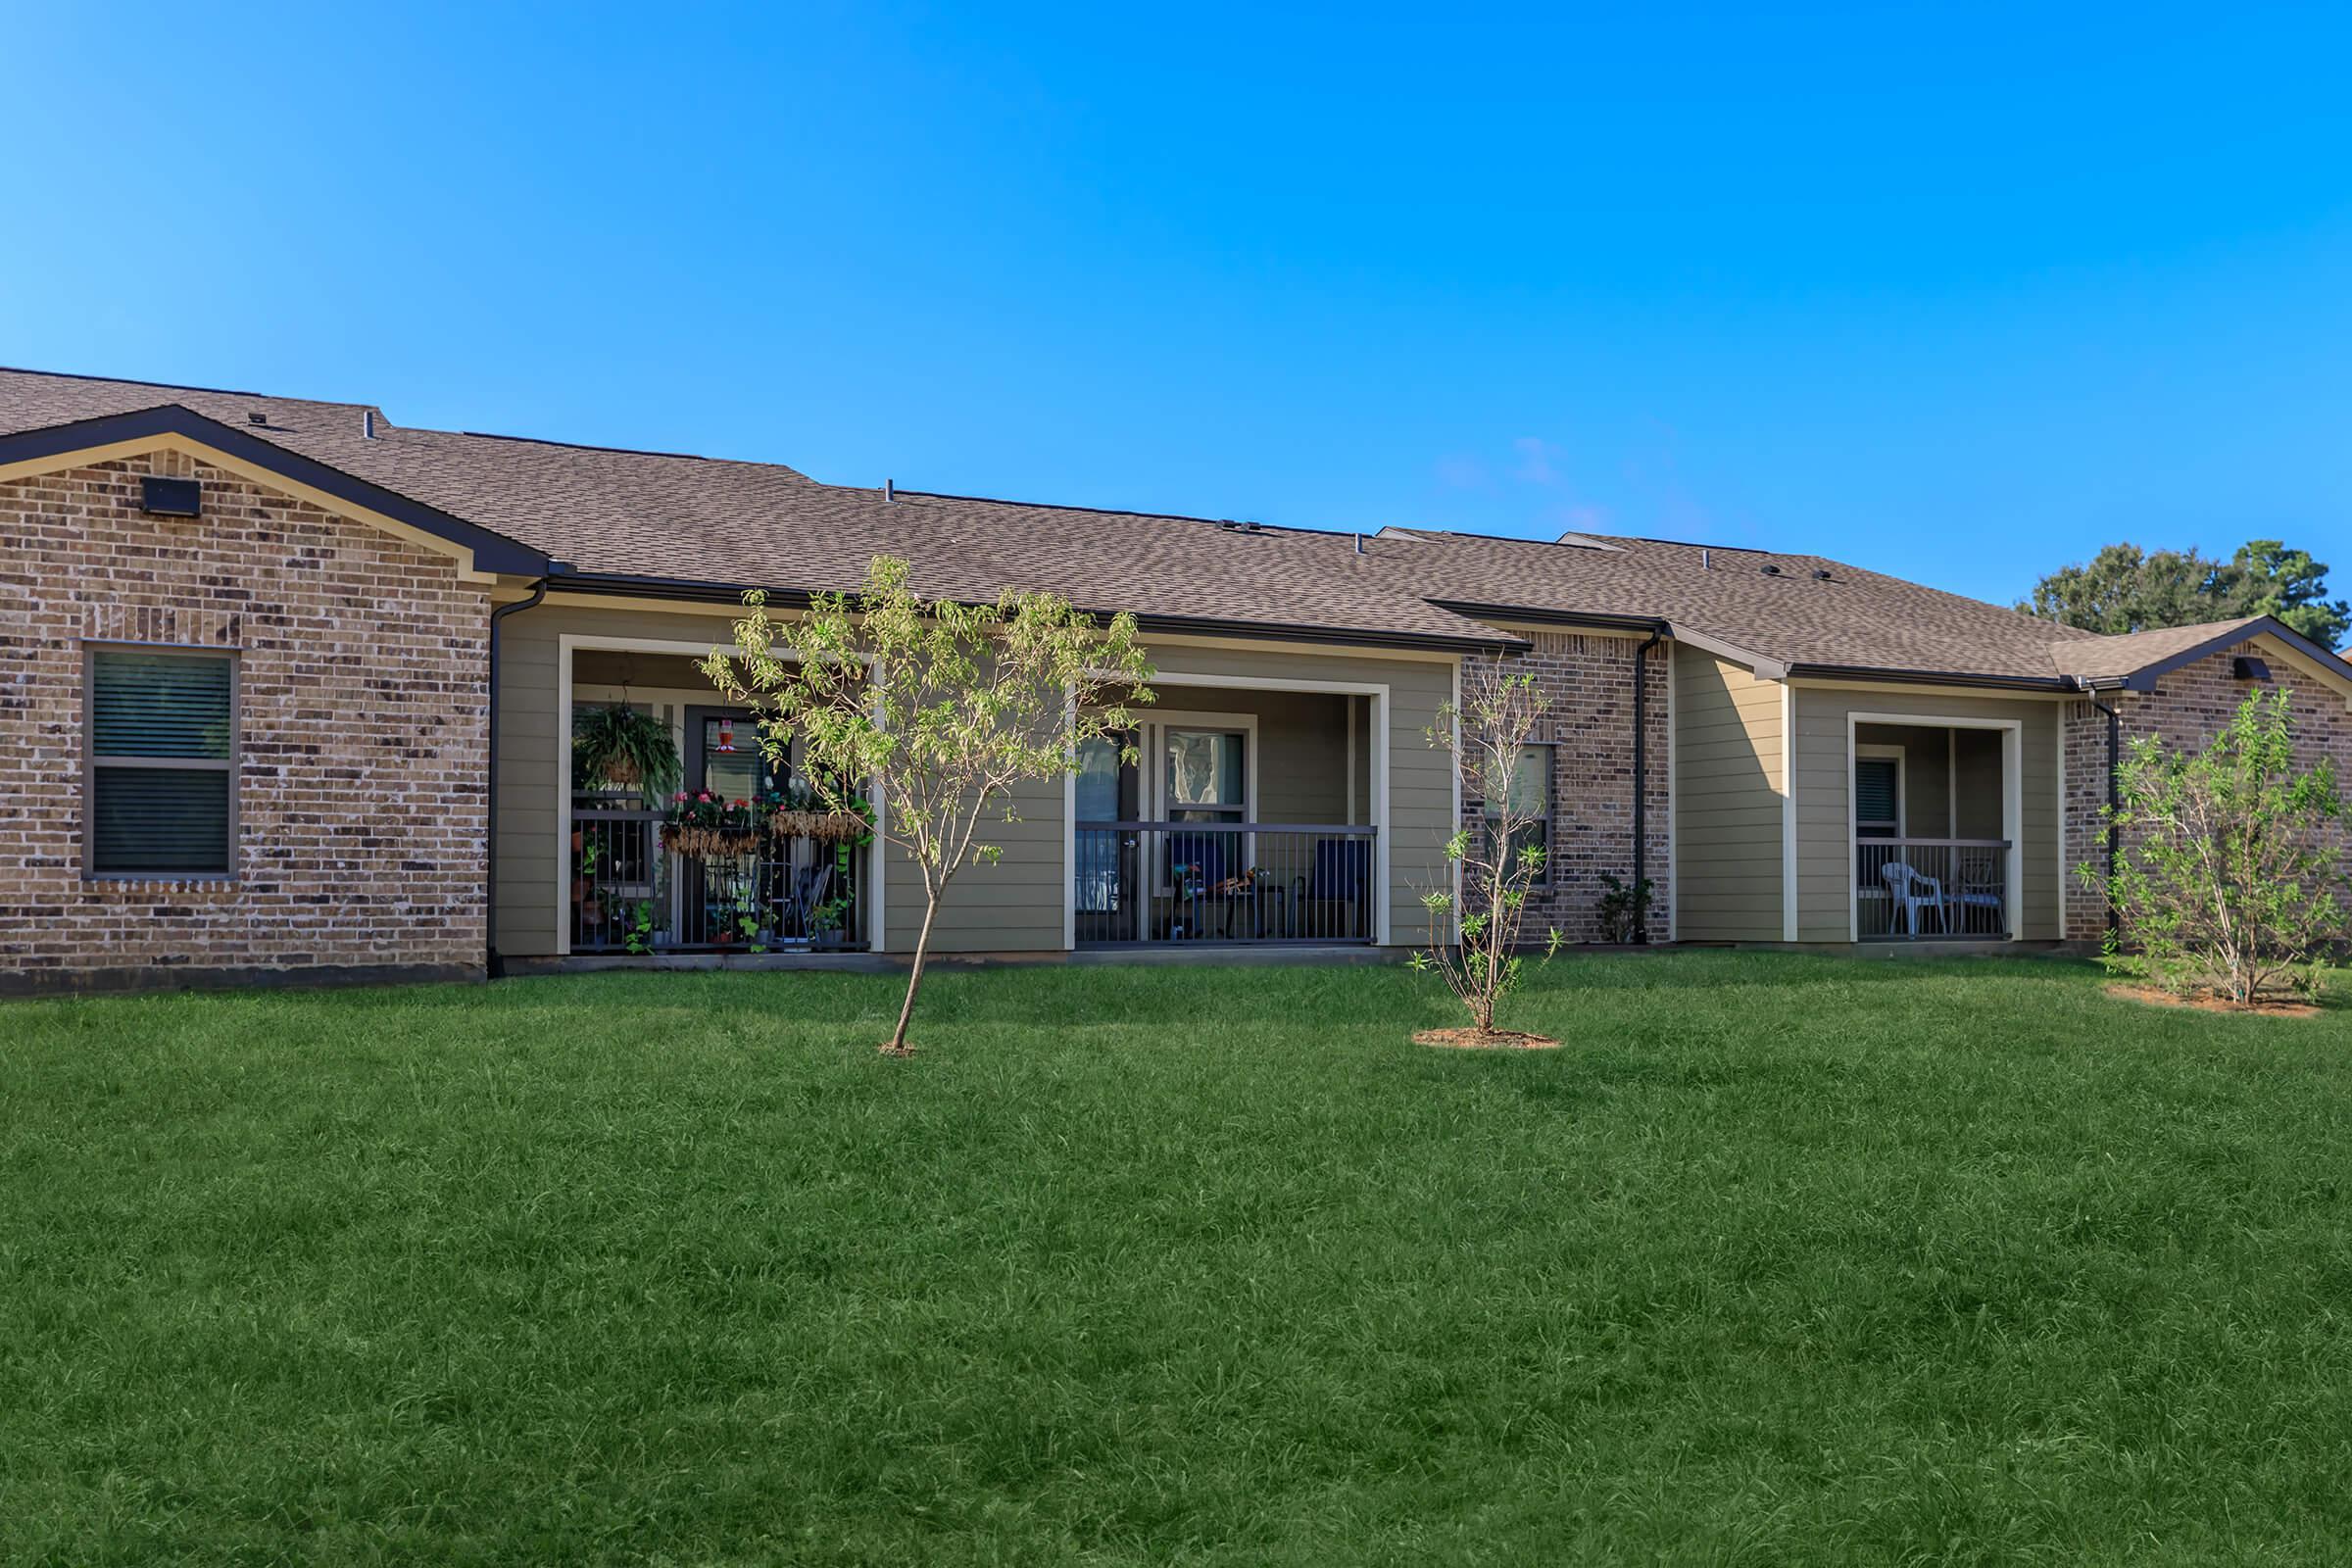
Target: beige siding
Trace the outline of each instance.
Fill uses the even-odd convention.
[[[1924,725],[1945,716],[1985,720],[2012,719],[2020,722],[2024,938],[2057,938],[2061,888],[2057,835],[2058,704],[2026,700],[1851,688],[1799,688],[1796,694],[1796,771],[1799,941],[1842,943],[1850,939],[1852,859],[1848,796],[1848,714],[1858,712],[1918,716]],[[1988,791],[1997,812],[2001,787],[1997,746],[1987,767],[1984,745],[1962,734],[1961,819],[1963,827],[1983,824],[1984,798]],[[1939,727],[1927,738],[1938,752],[1944,739]],[[1914,836],[1926,836],[1915,822]]]
[[[698,614],[544,605],[507,616],[502,634],[499,728],[497,944],[506,956],[536,956],[556,954],[563,909],[558,906],[558,828],[563,789],[568,780],[568,725],[560,722],[560,637],[564,634],[726,645],[731,617],[726,611]]]
[[[1690,941],[1779,941],[1783,935],[1783,687],[1687,646],[1675,653],[1674,726],[1677,935]]]

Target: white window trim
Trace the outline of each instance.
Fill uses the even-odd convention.
[[[1892,760],[1896,764],[1895,804],[1897,808],[1895,838],[1908,838],[1907,794],[1907,748],[1900,745],[1873,744],[1856,744],[1853,750],[1853,760],[1858,762],[1862,759]],[[1859,830],[1858,806],[1853,813],[1857,835]]]
[[[1166,820],[1166,737],[1169,730],[1239,731],[1245,735],[1245,794],[1242,821],[1257,821],[1259,751],[1257,714],[1153,709],[1141,721],[1139,783],[1139,809],[1144,820]]]

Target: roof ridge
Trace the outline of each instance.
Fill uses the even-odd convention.
[[[28,367],[0,365],[0,373],[24,374],[59,380],[93,381],[122,385],[149,387],[170,391],[201,392],[213,395],[269,398],[274,401],[318,401],[314,400],[275,398],[271,395],[251,390],[201,386],[130,377],[54,370]]]
[[[798,473],[783,464],[761,463],[753,460],[712,459],[705,455],[653,449],[640,449],[592,443],[564,441],[552,438],[464,429],[453,431],[433,429],[429,427],[411,427],[413,431],[497,441],[558,447],[569,450],[601,452],[632,456],[648,456],[699,462],[734,462],[753,466],[779,467]]]
[[[894,487],[898,497],[915,497],[1033,510],[1203,523],[1249,528],[1259,531],[1337,537],[1363,530],[1330,529],[1231,517],[1219,517],[1126,508],[1090,506]],[[832,488],[865,490],[877,487],[856,486],[832,486]]]

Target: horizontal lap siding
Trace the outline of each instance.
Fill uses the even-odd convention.
[[[2013,699],[1844,689],[1801,688],[1796,692],[1796,764],[1799,941],[1842,943],[1850,939],[1853,865],[1848,800],[1848,714],[1856,712],[1894,714],[1933,726],[1938,716],[2020,721],[2024,938],[2054,939],[2059,935],[2061,877],[2058,842],[2059,704]],[[1990,786],[1997,802],[2000,783],[1996,765]],[[1971,803],[1962,801],[1963,821],[1971,815]]]
[[[1782,687],[1686,646],[1676,650],[1673,707],[1677,936],[1695,941],[1778,941],[1783,934]]]
[[[539,956],[557,954],[561,922],[568,911],[558,903],[559,812],[568,781],[568,727],[557,712],[561,697],[560,637],[565,634],[729,646],[730,613],[678,613],[544,604],[505,617],[501,634],[499,734],[497,947],[509,956]]]
[[[944,953],[1030,952],[1060,951],[1064,948],[1063,839],[1064,782],[1058,778],[1025,781],[1011,788],[1009,803],[1018,820],[1005,821],[1001,808],[978,826],[974,841],[1003,851],[996,863],[969,862],[956,872],[942,901],[932,935],[932,951]],[[893,848],[886,862],[886,951],[911,954],[919,937],[926,900],[920,869],[908,856]]]

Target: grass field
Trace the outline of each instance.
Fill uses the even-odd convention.
[[[2104,998],[2091,968],[2031,961],[1919,964],[1694,953],[1555,962],[1503,1021],[1564,1037],[1550,1054],[1441,1054],[1406,1044],[1408,1029],[1454,1022],[1430,984],[1394,969],[949,971],[927,991],[914,1061],[876,1057],[898,996],[891,978],[829,974],[587,976],[449,989],[42,1003],[0,1006],[0,1561],[24,1562],[754,1563],[2343,1562],[2352,1538],[2352,1010],[2302,1020],[2159,1011]]]

